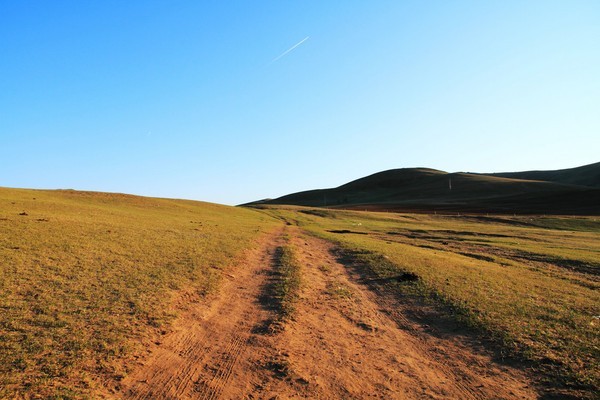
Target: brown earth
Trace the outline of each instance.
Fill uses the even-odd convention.
[[[432,335],[427,327],[406,318],[399,300],[372,290],[354,269],[340,261],[332,244],[304,234],[294,227],[287,227],[286,232],[301,264],[302,288],[293,318],[285,322],[280,329],[272,329],[276,311],[272,306],[271,295],[276,248],[284,243],[283,232],[277,232],[266,238],[247,256],[245,265],[236,269],[236,275],[229,275],[218,296],[210,302],[197,302],[177,322],[173,331],[151,349],[151,354],[140,367],[124,379],[116,396],[125,399],[355,399],[369,398],[398,399],[532,399],[540,397],[524,371],[496,363],[491,354],[463,335]]]

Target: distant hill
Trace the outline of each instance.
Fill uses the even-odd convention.
[[[312,190],[295,193],[273,199],[259,201],[252,204],[276,204],[359,209],[409,211],[453,211],[476,212],[574,214],[600,214],[600,163],[567,170],[522,172],[494,174],[452,173],[426,168],[408,168],[388,170],[355,180],[335,188]]]
[[[600,188],[600,162],[579,167],[567,169],[543,171],[530,171],[518,172],[498,173],[486,174],[492,176],[518,179],[535,180],[545,181]]]

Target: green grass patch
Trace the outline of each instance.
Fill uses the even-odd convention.
[[[600,233],[600,217],[594,217],[581,218],[575,217],[535,217],[529,218],[529,222],[534,225],[545,228],[575,231]]]

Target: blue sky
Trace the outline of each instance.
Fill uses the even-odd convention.
[[[425,166],[449,171],[488,172],[567,168],[600,161],[600,2],[596,1],[245,1],[0,1],[0,187],[69,188],[185,198],[232,204],[314,188],[335,186],[384,169]],[[280,58],[276,58],[308,36],[304,42]]]

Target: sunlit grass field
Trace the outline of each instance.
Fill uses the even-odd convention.
[[[144,344],[157,340],[169,329],[170,323],[186,303],[218,289],[222,269],[236,268],[236,259],[262,233],[270,230],[278,223],[266,215],[250,210],[190,201],[147,198],[116,194],[63,191],[45,191],[0,189],[0,398],[83,398],[101,386],[116,385],[145,351]]]
[[[600,217],[585,217],[475,216],[373,213],[287,207],[269,207],[265,211],[351,250],[371,253],[372,270],[383,278],[403,272],[416,273],[421,279],[424,294],[452,307],[462,321],[496,338],[507,353],[530,360],[543,367],[550,378],[593,389],[600,388],[600,276]],[[386,259],[385,265],[376,265]]]
[[[422,296],[452,307],[459,320],[492,337],[512,356],[523,357],[540,367],[548,377],[588,388],[590,392],[599,387],[600,331],[600,217],[480,216],[375,213],[271,206],[261,210],[228,207],[201,202],[148,198],[116,194],[64,191],[0,189],[0,398],[95,398],[118,384],[145,355],[147,343],[159,342],[186,305],[218,290],[223,271],[234,271],[244,250],[252,247],[256,238],[287,221],[345,248],[362,254],[373,272],[384,278],[403,272],[418,274]],[[281,297],[295,292],[301,266],[296,266],[283,281],[296,286],[282,287]],[[296,265],[291,256],[282,265]]]

